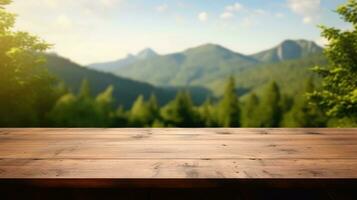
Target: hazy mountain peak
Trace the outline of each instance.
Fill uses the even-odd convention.
[[[135,57],[133,54],[129,53],[130,54],[127,54],[126,58],[131,58]]]
[[[321,53],[323,49],[314,42],[313,41],[303,40],[285,40],[277,46],[273,48],[253,55],[252,57],[263,62],[277,62],[281,61],[297,59],[313,54],[317,53]]]
[[[207,43],[199,46],[187,49],[184,53],[184,54],[194,56],[198,54],[207,56],[210,55],[215,55],[213,56],[222,55],[229,55],[238,54],[220,45],[211,43]]]
[[[110,72],[112,72],[120,68],[125,67],[136,62],[140,60],[143,60],[151,58],[158,56],[158,54],[153,50],[149,48],[147,48],[137,53],[139,54],[135,55],[129,53],[125,58],[117,60],[111,62],[97,63],[89,65],[88,67],[101,71]]]
[[[158,56],[158,55],[154,50],[150,48],[147,48],[139,52],[136,56],[138,59],[142,59],[141,60],[150,58]]]
[[[305,39],[294,40],[288,39],[290,40],[286,40],[282,42],[279,46],[293,45],[297,45],[301,47],[302,48],[308,48],[315,47],[322,48],[318,46],[314,41],[304,40]]]
[[[224,47],[220,45],[212,43],[207,43],[196,47],[194,47],[187,50],[187,51],[191,50],[200,49],[212,49],[210,50],[215,49],[217,50],[222,49],[229,50]]]

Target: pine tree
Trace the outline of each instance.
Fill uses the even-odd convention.
[[[119,107],[115,113],[114,120],[114,126],[117,127],[125,127],[129,126],[129,115],[125,110],[123,106],[119,106]]]
[[[263,94],[263,95],[259,109],[259,126],[262,127],[279,127],[282,118],[281,97],[280,91],[279,87],[276,82],[271,82],[266,88]]]
[[[284,120],[284,126],[287,127],[325,127],[326,125],[326,118],[324,115],[317,106],[309,102],[306,96],[307,95],[299,95],[295,100],[294,105],[292,109],[287,115],[286,120]],[[307,80],[303,94],[310,93],[314,91],[315,89],[314,83],[312,78],[311,78]]]
[[[89,84],[88,80],[84,79],[81,84],[79,94],[79,98],[89,98],[91,95],[90,82]]]
[[[210,98],[208,98],[203,104],[200,108],[199,111],[201,117],[200,117],[202,121],[202,125],[205,127],[214,127],[218,126],[216,120],[214,118],[214,111],[215,111]]]
[[[109,127],[113,125],[114,118],[114,114],[113,112],[114,108],[114,104],[115,100],[114,101],[113,94],[114,88],[111,84],[111,86],[108,86],[108,88],[97,96],[95,100],[97,112],[98,112],[98,123],[100,123],[102,127],[103,126]]]
[[[98,95],[96,99],[90,96],[89,84],[84,81],[81,90],[77,96],[71,93],[65,94],[59,99],[50,113],[49,118],[53,125],[59,127],[108,127],[112,125],[112,120],[111,113],[113,100],[112,93],[113,88],[109,87],[106,91]]]
[[[243,110],[243,117],[242,119],[243,123],[243,127],[259,127],[259,101],[258,97],[255,93],[251,93],[253,94],[250,94],[247,100]]]
[[[192,101],[190,96],[188,92],[178,92],[176,98],[163,108],[162,113],[164,120],[170,125],[168,126],[183,127],[194,127],[198,126],[198,116],[194,109]]]
[[[150,115],[150,117],[148,121],[149,125],[150,124],[154,123],[155,119],[160,120],[160,110],[157,100],[156,96],[153,94],[152,93],[147,104]]]
[[[240,118],[241,112],[238,99],[235,88],[235,81],[233,77],[232,76],[229,80],[227,85],[225,91],[223,98],[220,102],[218,109],[218,119],[221,126],[226,127],[239,127],[240,125]]]
[[[153,117],[150,109],[148,103],[146,103],[143,95],[140,95],[134,103],[130,112],[130,119],[129,119],[132,126],[139,127],[146,127],[151,126],[151,122]]]
[[[49,119],[51,123],[52,126],[59,127],[73,127],[76,123],[75,121],[74,123],[75,115],[74,110],[77,103],[77,97],[71,93],[67,93],[60,98],[58,100],[52,111],[51,111],[49,115]]]

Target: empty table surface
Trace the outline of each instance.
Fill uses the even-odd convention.
[[[310,179],[311,181],[324,179],[326,180],[357,179],[357,129],[203,129],[175,129],[0,129],[0,180],[27,180],[38,181],[45,180],[54,184],[61,180],[67,180],[72,183],[76,180],[89,184],[89,180],[105,184],[107,180],[112,182],[123,180],[128,183],[138,180],[150,180],[154,181],[163,180],[168,184],[172,181],[176,182],[191,180],[195,185],[204,180],[215,180],[228,181],[261,180],[303,180]],[[155,182],[162,186],[163,182]]]

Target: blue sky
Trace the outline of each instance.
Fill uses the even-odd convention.
[[[345,2],[345,0],[194,0],[65,0],[15,0],[9,9],[18,14],[17,29],[29,31],[54,44],[52,50],[81,64],[113,60],[124,57],[129,53],[136,53],[141,50],[148,47],[152,48],[159,53],[164,54],[185,50],[185,49],[207,43],[216,43],[245,54],[251,54],[274,46],[286,39],[303,39],[314,40],[320,44],[324,43],[316,24],[322,24],[347,29],[348,25],[343,23],[333,11],[337,6]]]

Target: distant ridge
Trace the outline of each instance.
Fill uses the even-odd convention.
[[[225,76],[238,70],[242,70],[247,67],[257,64],[259,62],[253,58],[230,50],[222,46],[214,44],[205,44],[200,46],[188,49],[182,52],[159,56],[153,58],[140,61],[124,67],[119,68],[113,72],[117,75],[131,78],[135,80],[144,80],[152,84],[162,86],[189,86],[196,85],[203,78],[214,79],[218,76]]]
[[[288,85],[288,87],[281,87],[286,93],[293,93],[310,77],[315,75],[309,69],[313,66],[326,64],[326,60],[322,53],[323,49],[314,42],[306,40],[286,40],[272,48],[252,55],[246,55],[239,53],[233,51],[220,45],[210,43],[191,48],[181,52],[164,55],[157,55],[152,49],[145,49],[137,54],[135,61],[124,66],[116,66],[111,69],[110,73],[114,74],[120,77],[124,77],[143,82],[149,83],[158,87],[195,87],[208,89],[216,96],[221,95],[226,81],[228,77],[232,76],[236,77],[239,95],[245,95],[255,91],[259,91],[261,87],[269,81],[274,80],[283,85]]]
[[[220,45],[210,43],[191,48],[181,52],[167,55],[159,56],[135,62],[127,66],[116,68],[112,73],[137,80],[143,80],[154,85],[161,86],[178,86],[197,85],[202,86],[213,81],[238,73],[261,64],[276,63],[286,61],[299,59],[316,54],[320,54],[324,50],[314,42],[305,40],[285,40],[277,46],[265,51],[252,55],[246,55],[235,52]]]
[[[157,70],[160,68],[165,71],[159,71],[164,73],[169,69],[174,70],[170,73],[180,73],[178,69],[185,68],[180,65],[190,65],[191,70],[195,65],[198,71],[203,69],[200,68],[204,65],[208,66],[203,70],[215,70],[210,65],[215,64],[218,71],[223,71],[219,65],[225,66],[234,64],[242,66],[246,66],[251,64],[264,63],[273,63],[298,59],[314,54],[318,54],[322,52],[323,48],[317,45],[314,41],[302,40],[286,40],[273,48],[251,55],[245,55],[235,52],[217,44],[210,43],[187,49],[186,51],[182,52],[159,56],[152,48],[147,48],[134,55],[130,54],[125,58],[110,62],[98,63],[89,65],[88,67],[99,71],[109,72],[115,74],[141,80],[142,77],[137,73],[140,64],[140,70],[152,72]],[[147,81],[153,84],[161,84],[166,85],[170,81],[175,82],[174,85],[186,85],[191,83],[191,80],[181,81],[175,81],[175,78],[171,76],[154,77],[155,80],[149,80]],[[199,72],[191,72],[191,74],[199,75]],[[152,65],[156,65],[154,69],[150,69]],[[205,63],[210,59],[211,63]],[[188,79],[194,79],[193,75]]]
[[[155,51],[150,48],[147,48],[139,52],[136,56],[136,58],[140,60],[149,59],[155,57],[159,56],[158,55]]]
[[[72,92],[77,93],[83,80],[88,80],[90,84],[93,96],[105,90],[110,85],[114,86],[114,90],[113,95],[117,104],[123,105],[125,108],[129,108],[139,95],[143,95],[147,100],[151,94],[155,94],[160,104],[163,105],[174,98],[179,88],[166,88],[156,87],[143,81],[137,81],[117,76],[113,74],[94,70],[81,66],[73,62],[68,59],[55,54],[46,54],[47,63],[46,66],[49,72],[59,80],[64,82]],[[200,104],[205,100],[207,96],[211,96],[210,91],[204,88],[196,87],[189,88],[184,88],[191,92],[194,103]]]
[[[284,61],[297,59],[305,57],[314,54],[323,52],[323,48],[319,46],[314,42],[313,41],[301,40],[286,40],[282,42],[282,43],[275,47],[271,49],[263,51],[259,53],[252,55],[252,57],[260,61],[261,62],[270,63]]]
[[[128,54],[125,58],[114,61],[109,62],[97,63],[92,64],[88,65],[88,68],[94,69],[99,71],[108,72],[112,72],[118,69],[119,68],[127,66],[141,60],[143,60],[151,58],[158,56],[158,54],[153,50],[149,48],[146,48],[135,55],[131,54]]]

